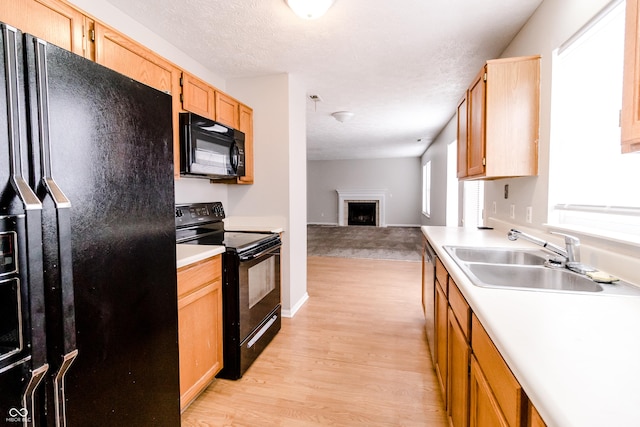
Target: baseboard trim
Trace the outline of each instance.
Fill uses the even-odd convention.
[[[307,291],[303,296],[292,308],[288,310],[286,309],[282,309],[281,316],[287,318],[293,318],[297,312],[306,302],[309,298]]]

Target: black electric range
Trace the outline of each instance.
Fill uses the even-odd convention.
[[[225,245],[225,251],[222,255],[223,267],[222,281],[223,319],[223,368],[218,377],[230,379],[239,379],[279,331],[281,326],[280,254],[281,240],[278,233],[230,232],[224,230],[224,210],[221,202],[199,203],[176,206],[176,242],[183,244],[210,245]]]

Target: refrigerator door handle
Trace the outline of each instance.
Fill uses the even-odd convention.
[[[35,414],[36,412],[34,395],[37,388],[44,377],[49,367],[49,364],[45,364],[39,368],[31,371],[31,377],[24,392],[22,400],[22,407],[28,411],[26,416],[23,417],[23,427],[27,427],[31,426],[34,427],[38,425]]]
[[[66,427],[66,409],[65,386],[65,377],[68,370],[78,354],[78,350],[77,349],[63,356],[63,360],[54,380],[54,396],[56,427]]]
[[[33,39],[35,44],[36,86],[37,93],[40,136],[41,183],[55,205],[56,215],[59,274],[60,300],[61,305],[62,349],[61,359],[55,362],[60,364],[54,378],[54,400],[56,416],[56,426],[66,426],[65,375],[77,356],[74,296],[74,289],[72,263],[70,202],[58,185],[52,175],[51,146],[49,131],[49,106],[46,51],[47,43],[38,39]]]
[[[7,99],[7,117],[10,167],[11,183],[13,187],[23,204],[26,210],[34,210],[43,208],[40,201],[24,179],[23,177],[20,145],[19,143],[21,135],[20,126],[20,112],[18,92],[20,89],[20,84],[18,78],[18,63],[19,59],[17,46],[19,35],[17,29],[2,23],[1,27],[5,41],[4,47]]]

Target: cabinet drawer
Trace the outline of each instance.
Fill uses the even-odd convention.
[[[446,269],[437,257],[436,259],[436,265],[435,267],[437,280],[445,294],[448,295],[448,273]]]
[[[485,376],[505,418],[510,426],[517,426],[521,425],[523,409],[523,405],[526,405],[526,397],[521,387],[481,324],[475,315],[472,315],[472,350]]]
[[[453,280],[450,280],[449,293],[449,304],[458,321],[468,342],[470,338],[470,330],[471,324],[470,320],[471,316],[471,312],[470,307],[462,294]]]
[[[217,255],[217,256],[180,268],[177,273],[178,291],[178,297],[183,296],[207,284],[220,279],[222,271],[221,262],[221,255]]]

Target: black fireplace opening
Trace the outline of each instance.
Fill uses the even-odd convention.
[[[376,226],[377,202],[348,202],[348,225],[372,226]]]

